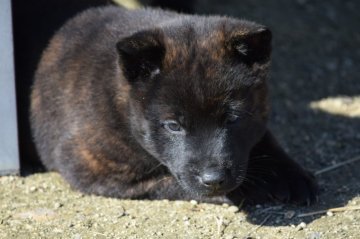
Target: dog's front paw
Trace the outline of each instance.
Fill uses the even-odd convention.
[[[268,187],[269,196],[274,200],[283,202],[287,203],[291,203],[305,205],[303,204],[309,205],[317,201],[318,186],[314,176],[310,173],[299,167],[292,168],[280,168],[276,171],[272,172],[275,174],[271,177],[267,177],[266,187]]]
[[[314,176],[310,173],[303,169],[298,165],[291,161],[292,163],[279,164],[278,160],[271,163],[271,159],[268,159],[265,165],[261,165],[261,163],[254,165],[249,165],[249,171],[246,179],[244,183],[240,188],[242,196],[248,201],[252,203],[262,203],[271,200],[279,202],[303,205],[309,205],[317,201],[318,186]]]

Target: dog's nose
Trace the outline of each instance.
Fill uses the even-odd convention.
[[[201,183],[207,187],[219,188],[224,182],[225,180],[225,173],[221,171],[209,170],[203,173],[200,178]]]

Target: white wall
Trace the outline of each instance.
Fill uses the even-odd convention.
[[[0,0],[0,175],[9,174],[15,174],[19,172],[19,154],[18,150],[17,127],[16,109],[15,84],[13,58],[12,30],[11,13],[11,0]]]

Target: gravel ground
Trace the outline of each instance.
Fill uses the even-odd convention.
[[[260,22],[270,27],[274,33],[273,68],[271,86],[273,111],[270,125],[284,147],[297,161],[316,173],[321,188],[320,203],[310,207],[299,207],[276,205],[246,206],[238,207],[223,205],[199,204],[195,202],[144,201],[119,200],[85,195],[72,191],[66,183],[55,173],[34,174],[25,178],[12,176],[0,178],[0,238],[260,238],[305,238],[309,239],[336,238],[360,238],[360,210],[354,210],[360,207],[360,160],[356,161],[360,155],[360,69],[358,65],[360,58],[359,1],[278,0],[274,1],[247,0],[237,1],[233,0],[211,1],[199,0],[195,10],[200,13],[214,13],[231,15]],[[337,165],[351,159],[355,160],[337,168],[326,170],[329,166]],[[330,208],[346,207],[337,212],[326,212]],[[325,212],[302,217],[303,213],[321,211]]]
[[[58,174],[54,173],[34,174],[25,178],[9,176],[0,178],[0,238],[72,238],[76,239],[85,238],[228,238],[302,238],[314,239],[323,238],[359,238],[360,224],[360,213],[349,211],[338,213],[326,213],[314,221],[315,217],[299,217],[301,213],[315,210],[317,207],[307,208],[284,207],[280,205],[263,205],[245,209],[249,211],[248,213],[235,206],[223,205],[199,204],[195,201],[186,202],[180,201],[142,201],[120,200],[95,196],[88,196],[71,190]],[[355,198],[345,203],[350,207],[360,207],[360,198]]]

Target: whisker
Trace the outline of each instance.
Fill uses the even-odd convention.
[[[271,156],[267,155],[257,155],[259,156],[250,157],[250,159],[248,160],[255,161],[262,160],[271,158]]]
[[[160,162],[160,163],[152,168],[146,172],[145,173],[145,174],[149,174],[155,170],[156,169],[163,165],[164,164]]]
[[[268,181],[260,177],[258,177],[251,175],[247,175],[247,178],[252,180],[252,183],[256,185],[257,185],[257,182],[266,183],[268,183]]]

